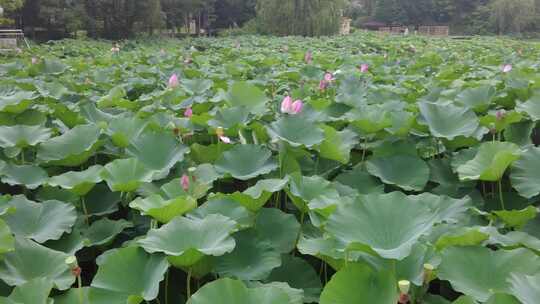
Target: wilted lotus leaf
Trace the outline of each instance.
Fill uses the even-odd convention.
[[[215,164],[216,169],[218,172],[227,173],[236,178],[242,180],[247,180],[272,171],[277,168],[277,164],[273,158],[272,153],[263,146],[251,145],[238,145],[223,153],[221,157]]]
[[[235,231],[236,223],[228,218],[221,215],[213,214],[202,219],[177,217],[172,220],[158,229],[150,230],[146,237],[137,242],[149,253],[162,252],[169,256],[169,261],[177,267],[190,266],[194,264],[205,255],[219,256],[232,251],[235,247],[235,241],[231,234]]]

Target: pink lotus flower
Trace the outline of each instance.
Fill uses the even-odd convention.
[[[307,64],[311,64],[313,59],[313,56],[311,51],[308,51],[305,53],[304,60]]]
[[[512,71],[513,67],[511,64],[505,64],[504,66],[503,64],[502,71],[503,73],[507,73],[511,71]]]
[[[288,113],[292,106],[292,104],[293,102],[291,97],[290,96],[286,96],[283,100],[281,104],[281,112],[284,113]]]
[[[190,118],[193,116],[193,111],[191,107],[189,107],[185,110],[184,115],[185,117]]]
[[[322,91],[326,90],[328,88],[329,84],[327,81],[323,80],[321,80],[319,84],[319,89]]]
[[[112,47],[111,50],[112,53],[118,53],[120,50],[120,48],[116,46],[114,47]]]
[[[331,82],[335,80],[335,79],[332,73],[325,73],[324,78],[325,81],[327,82]]]
[[[283,113],[290,114],[295,115],[293,114],[298,114],[302,111],[303,107],[303,103],[301,100],[297,100],[293,102],[292,103],[292,99],[290,96],[286,96],[283,100],[281,106],[281,112]]]
[[[364,63],[365,64],[361,64],[360,67],[360,72],[363,73],[367,73],[369,70],[369,65]]]
[[[184,174],[181,178],[181,184],[182,188],[184,191],[188,191],[190,187],[190,181],[188,176]]]
[[[31,58],[31,63],[34,65],[38,63],[38,58],[34,57]]]
[[[301,112],[303,108],[303,102],[300,100],[296,100],[292,105],[292,114],[297,114],[301,113]]]
[[[171,88],[177,87],[179,84],[179,80],[177,75],[175,74],[174,74],[169,78],[168,83],[168,87]]]
[[[218,136],[219,140],[226,144],[230,144],[231,143],[231,139],[229,137],[223,136]]]
[[[504,110],[500,110],[496,112],[496,119],[499,121],[503,120],[506,115],[506,112]]]

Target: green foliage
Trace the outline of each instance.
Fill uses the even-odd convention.
[[[540,43],[502,38],[473,37],[469,40],[417,37],[389,37],[362,32],[347,36],[318,38],[246,36],[176,40],[126,41],[114,52],[108,42],[68,40],[40,45],[22,53],[0,58],[0,190],[0,303],[30,304],[55,303],[65,304],[214,303],[260,303],[397,304],[398,287],[409,286],[410,303],[449,303],[460,293],[454,303],[537,304],[540,276],[540,224],[538,196],[540,192],[540,148],[536,148],[540,109],[537,99]],[[297,103],[295,112],[287,108],[288,95]],[[307,49],[312,51],[313,61],[303,59]],[[173,73],[180,79],[177,85],[168,81]],[[358,64],[370,64],[367,71],[360,72]],[[194,1],[192,9],[208,10]],[[512,64],[512,71],[500,69],[505,64]]]

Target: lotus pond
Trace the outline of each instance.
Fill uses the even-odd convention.
[[[187,304],[346,304],[447,303],[540,304],[540,219],[537,215],[540,190],[540,153],[538,131],[540,116],[540,47],[539,43],[493,38],[462,40],[387,36],[359,33],[350,36],[318,39],[249,37],[141,42],[127,41],[111,49],[111,43],[69,40],[40,45],[16,55],[0,57],[0,296],[0,304],[124,304],[128,303]]]

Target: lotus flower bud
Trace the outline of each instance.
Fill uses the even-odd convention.
[[[313,56],[311,51],[308,51],[305,53],[304,60],[307,64],[311,64],[313,59]]]
[[[423,265],[423,272],[424,270],[423,277],[423,281],[424,285],[427,285],[432,279],[434,268],[434,266],[428,263],[427,263]]]
[[[185,117],[190,118],[192,117],[193,113],[193,111],[191,107],[189,107],[185,110],[184,115]]]
[[[216,135],[219,137],[224,136],[224,129],[222,127],[218,127],[216,130]]]
[[[31,64],[34,65],[38,63],[38,58],[34,57],[32,57],[31,60]]]
[[[177,87],[179,84],[179,80],[177,75],[175,74],[174,74],[169,78],[168,83],[168,87],[171,88]]]
[[[322,91],[326,90],[328,86],[328,82],[324,81],[326,80],[321,80],[319,84],[319,89]]]
[[[499,121],[503,120],[506,115],[506,112],[503,110],[498,110],[496,113],[496,119]]]
[[[190,186],[190,181],[188,176],[184,174],[181,178],[181,185],[183,190],[187,192],[189,190]]]
[[[508,72],[512,71],[513,67],[511,64],[505,64],[504,66],[503,64],[502,71],[504,73],[510,73]]]
[[[290,96],[286,96],[283,100],[281,104],[281,112],[284,113],[290,113],[292,109],[292,99]]]
[[[230,144],[231,143],[231,139],[229,137],[223,136],[219,136],[220,141],[221,141],[226,144]]]
[[[361,64],[360,67],[360,72],[363,73],[367,73],[369,70],[369,65],[365,63],[363,64]]]
[[[303,102],[300,100],[296,100],[292,105],[292,114],[297,114],[301,113],[301,112],[303,108]]]
[[[329,82],[331,82],[335,80],[332,73],[325,73],[324,77],[324,81]]]

